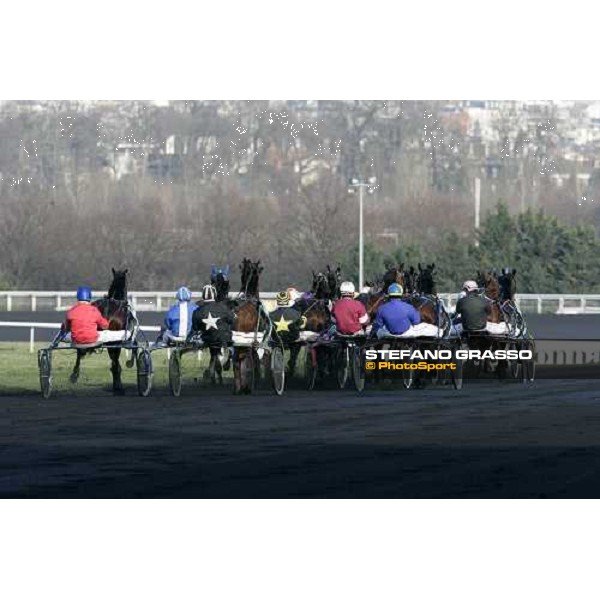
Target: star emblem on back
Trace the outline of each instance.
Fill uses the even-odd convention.
[[[276,329],[277,332],[289,331],[289,325],[294,321],[290,320],[285,320],[283,315],[282,314],[279,320],[274,322]]]
[[[210,311],[209,310],[207,318],[202,319],[202,322],[205,324],[207,332],[210,328],[218,329],[217,324],[216,324],[219,319],[220,321],[220,317],[213,317]]]

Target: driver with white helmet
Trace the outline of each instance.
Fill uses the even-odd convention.
[[[337,332],[344,335],[353,335],[363,333],[363,328],[368,324],[369,320],[365,307],[362,303],[354,299],[355,287],[351,281],[346,281],[341,283],[340,290],[341,298],[334,303],[332,313],[334,319],[336,323]]]
[[[464,296],[459,299],[456,305],[455,315],[460,317],[460,324],[462,327],[462,331],[477,331],[486,329],[488,316],[491,312],[491,308],[489,304],[479,292],[478,284],[472,280],[466,280],[463,285]],[[458,319],[456,319],[455,324],[457,323]],[[460,327],[456,330],[460,331]]]
[[[170,307],[165,318],[161,334],[162,340],[166,342],[173,341],[184,341],[191,330],[193,313],[198,307],[191,303],[192,295],[189,289],[185,286],[182,286],[177,289],[175,296],[178,302]]]
[[[216,288],[212,285],[208,284],[203,287],[202,294],[202,305],[193,317],[193,330],[200,333],[204,343],[210,346],[224,346],[230,344],[232,340],[232,333],[234,322],[234,314],[226,300],[220,301],[216,301],[217,295]]]

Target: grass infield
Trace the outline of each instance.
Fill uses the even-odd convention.
[[[106,350],[88,355],[82,360],[79,381],[74,385],[68,380],[76,360],[76,350],[61,350],[52,352],[53,389],[55,394],[86,395],[93,393],[103,393],[112,394],[112,376],[110,370],[110,358]],[[36,344],[34,353],[29,352],[29,343],[5,342],[0,344],[0,395],[40,394],[40,390],[37,351],[46,345]],[[196,386],[210,360],[206,350],[198,358],[198,353],[193,352],[184,355],[182,359],[182,382],[184,386]],[[154,368],[153,388],[168,390],[168,360],[166,350],[152,352],[153,370]],[[127,354],[124,350],[121,355],[122,380],[128,394],[136,394],[136,372],[135,365],[131,368],[126,367]],[[223,374],[225,379],[231,378],[231,371]]]

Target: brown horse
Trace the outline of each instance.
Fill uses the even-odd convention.
[[[504,319],[499,304],[501,299],[500,290],[500,285],[495,273],[490,270],[486,273],[478,271],[477,270],[476,281],[479,287],[485,289],[485,297],[491,309],[490,315],[488,321],[495,323],[499,323]]]
[[[418,273],[411,267],[407,278],[416,283],[412,293],[411,293],[404,299],[418,310],[421,317],[421,321],[425,323],[441,325],[438,322],[438,307],[439,300],[436,293],[436,287],[434,279],[435,263],[428,264],[424,270],[418,262]]]
[[[127,301],[127,269],[119,271],[112,268],[113,278],[106,297],[92,302],[100,311],[105,318],[109,320],[109,330],[121,330],[127,328],[129,321],[129,307]],[[113,381],[113,394],[122,396],[125,392],[122,384],[120,360],[121,348],[113,348],[109,347],[108,352],[111,362],[111,370]],[[81,358],[94,351],[94,347],[89,349],[77,349],[77,356],[73,371],[70,377],[71,383],[76,383],[79,377]],[[132,357],[127,363],[128,368],[133,366],[134,358],[132,353]]]
[[[380,289],[371,291],[367,296],[364,302],[366,311],[369,317],[370,323],[374,320],[378,309],[382,305],[386,298],[387,291],[390,285],[394,283],[401,285],[404,290],[406,283],[406,274],[404,270],[404,262],[396,266],[390,264],[386,265],[387,269],[380,281],[382,282]]]
[[[313,279],[310,292],[294,302],[294,307],[306,320],[304,331],[322,334],[330,327],[331,315],[329,308],[332,296],[339,287],[337,279],[338,271],[331,271],[328,264],[326,273],[321,272],[317,273],[313,272]],[[290,359],[288,363],[288,372],[290,377],[294,376],[300,349],[300,344],[291,344],[289,348],[290,352]],[[319,364],[315,354],[315,365]],[[310,356],[307,360],[311,360]]]
[[[234,308],[235,318],[235,329],[241,332],[250,333],[257,332],[264,325],[259,317],[259,279],[263,269],[259,260],[255,262],[245,257],[239,266],[241,273],[241,282],[240,299],[236,301],[237,308]],[[250,377],[258,371],[258,357],[252,347],[236,349],[234,364],[234,393],[251,393],[252,389]]]

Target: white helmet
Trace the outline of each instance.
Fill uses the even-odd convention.
[[[355,292],[355,287],[353,283],[349,281],[346,281],[341,283],[340,287],[340,291],[341,295],[349,295],[353,296]]]
[[[301,298],[301,294],[297,289],[293,287],[289,287],[288,289],[287,287],[287,291],[290,295],[291,300],[292,304],[297,300]]]
[[[478,289],[478,286],[476,282],[472,280],[468,280],[464,282],[463,286],[463,290],[470,292],[474,291]]]
[[[206,302],[212,302],[216,300],[216,288],[212,285],[208,284],[203,287],[202,292],[202,300]]]

